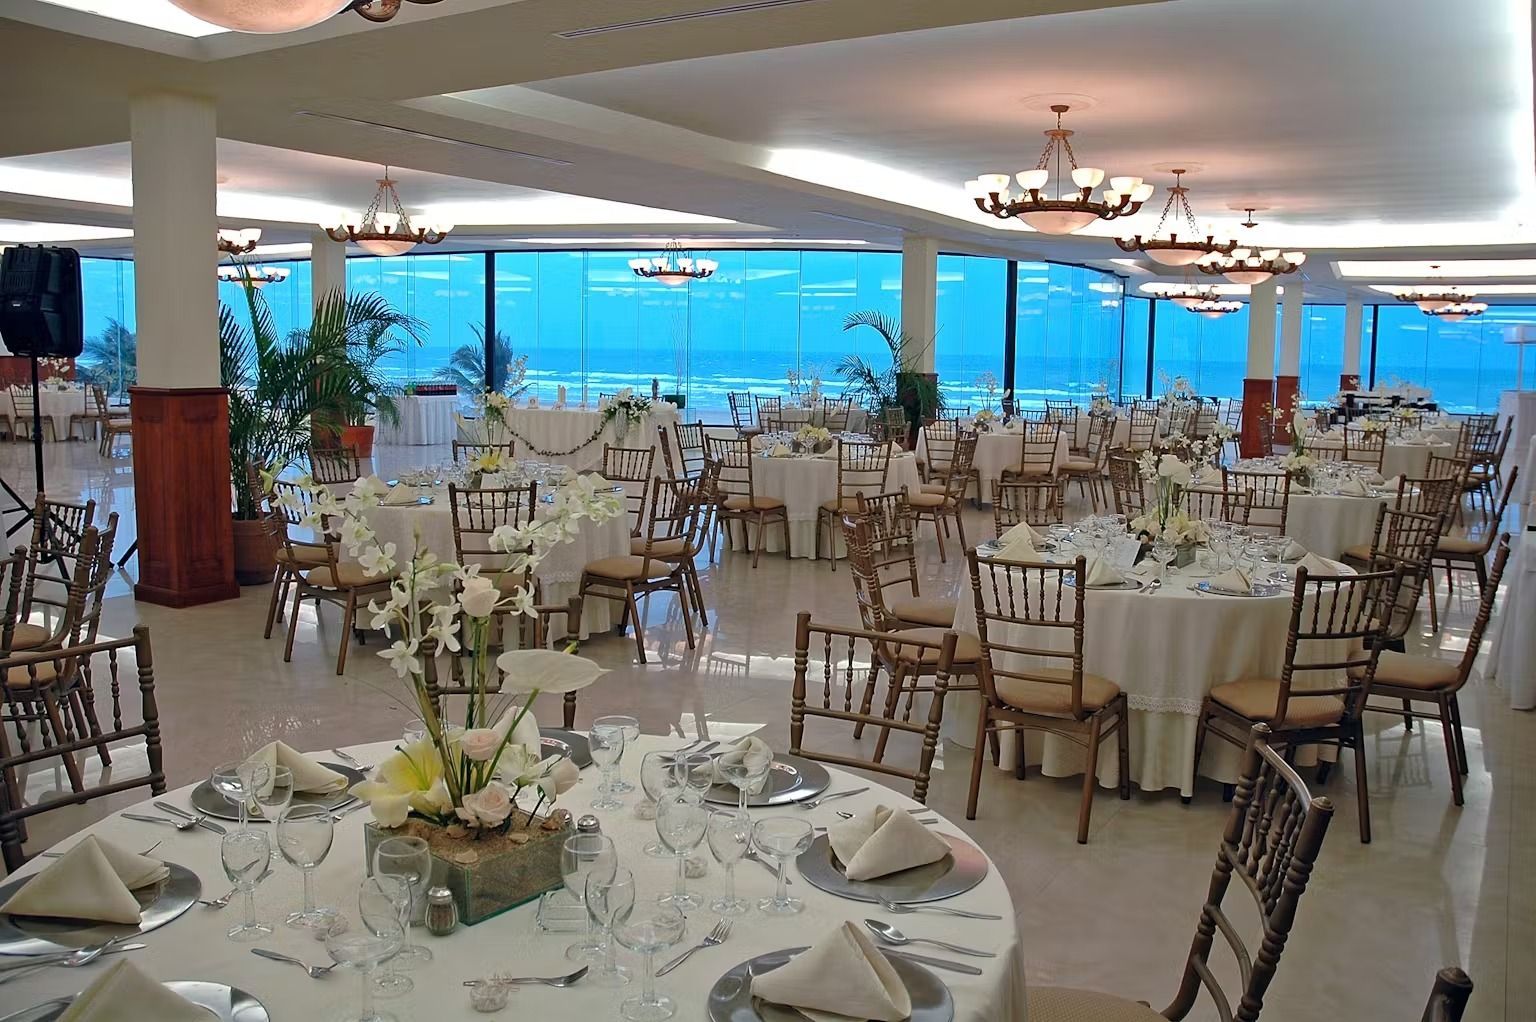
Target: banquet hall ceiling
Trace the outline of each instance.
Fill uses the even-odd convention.
[[[1134,219],[1089,227],[1098,237],[1049,238],[979,214],[959,188],[965,177],[1033,166],[1055,97],[1075,107],[1067,118],[1081,162],[1166,185],[1170,165],[1198,168],[1187,181],[1199,217],[1245,241],[1307,248],[1307,293],[1368,295],[1369,279],[1340,280],[1337,258],[1501,258],[1529,253],[1536,242],[1536,169],[1533,165],[1530,0],[1481,0],[1444,19],[1441,0],[980,0],[812,0],[769,9],[708,15],[733,0],[458,0],[411,6],[384,27],[345,17],[291,36],[174,35],[33,0],[0,0],[0,25],[10,86],[0,92],[0,218],[127,227],[128,97],[158,88],[212,95],[218,104],[221,218],[263,224],[272,240],[306,241],[315,210],[361,207],[382,162],[394,164],[408,209],[451,214],[465,243],[535,236],[777,235],[899,245],[903,232],[936,236],[945,250],[1091,263],[1147,281],[1106,238],[1154,227],[1162,192]],[[1237,227],[1247,204],[1261,207],[1254,232]]]

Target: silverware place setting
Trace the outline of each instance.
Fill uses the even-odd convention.
[[[306,971],[311,979],[322,979],[327,978],[340,962],[322,966],[311,965],[297,958],[263,948],[252,948],[250,953],[269,960],[296,966]]]
[[[41,970],[55,967],[76,968],[90,964],[103,955],[143,949],[148,946],[142,943],[124,944],[125,936],[85,948],[62,952],[25,956],[25,960],[0,964],[0,983],[4,983]]]
[[[911,944],[926,944],[959,954],[976,957],[989,958],[997,957],[996,953],[929,938],[909,936],[897,928],[880,920],[864,919],[864,925],[876,938],[882,944],[900,947]]]
[[[696,952],[705,948],[718,946],[727,940],[733,927],[730,919],[720,919],[702,941],[677,956],[660,967],[655,974],[659,977],[666,975],[681,965]]]
[[[570,987],[587,975],[590,967],[584,966],[563,976],[549,977],[504,977],[498,976],[490,979],[464,980],[462,985],[468,987],[490,984],[505,984],[510,985],[533,984],[559,988]]]
[[[808,811],[817,808],[824,802],[849,797],[871,790],[867,787],[852,789],[821,796],[817,798],[793,803],[800,809]]]
[[[881,896],[877,896],[873,899],[889,912],[903,914],[921,911],[931,911],[965,918],[995,921],[1003,919],[1000,915],[975,912],[942,906],[931,902],[919,903],[897,902]]]
[[[196,903],[210,909],[217,910],[227,907],[234,895],[238,892],[238,888],[232,887],[228,892],[219,898],[211,899],[196,899]]]
[[[197,819],[187,819],[183,820],[162,816],[156,816],[126,812],[121,814],[121,818],[138,822],[153,823],[172,826],[179,831],[188,831],[198,827]]]
[[[365,772],[369,771],[373,769],[372,765],[364,764],[348,753],[338,748],[334,748],[329,751],[345,763],[355,769]]]
[[[152,803],[156,808],[187,820],[192,820],[194,825],[222,836],[227,834],[227,829],[220,825],[207,820],[205,815],[191,813],[163,800],[157,800]]]

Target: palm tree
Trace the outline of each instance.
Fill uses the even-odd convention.
[[[450,356],[448,362],[437,369],[434,375],[439,381],[455,384],[463,393],[478,394],[486,388],[487,378],[485,370],[485,334],[483,324],[474,324],[470,327],[477,339],[475,343],[460,345]],[[498,330],[492,335],[493,353],[491,391],[501,391],[507,384],[507,371],[515,356],[510,338]]]
[[[113,394],[120,394],[136,382],[136,332],[117,320],[109,318],[107,328],[98,336],[87,339],[78,363],[82,371],[78,373],[83,382],[101,387]]]

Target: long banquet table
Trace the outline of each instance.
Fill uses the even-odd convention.
[[[954,996],[957,1022],[1025,1021],[1025,974],[1010,894],[994,863],[988,873],[979,886],[944,903],[1003,916],[1001,922],[960,919],[929,912],[892,918],[870,904],[836,898],[813,887],[791,866],[792,894],[806,901],[805,913],[787,917],[766,916],[755,910],[738,920],[726,944],[699,952],[657,985],[678,1002],[678,1022],[704,1020],[707,991],[729,968],[758,954],[808,944],[843,921],[886,916],[907,931],[995,951],[996,959],[962,958],[982,970],[981,977],[937,971]],[[222,912],[194,906],[183,916],[140,938],[147,948],[127,954],[136,965],[158,979],[219,981],[244,989],[262,1001],[275,1022],[356,1017],[357,979],[341,970],[321,982],[306,979],[292,966],[252,956],[251,946],[270,948],[316,964],[330,964],[323,947],[310,936],[284,926],[281,918],[301,904],[299,871],[279,862],[257,891],[258,917],[274,925],[275,933],[253,945],[228,942],[224,931],[237,919],[238,901]],[[517,975],[561,976],[574,968],[562,953],[575,934],[537,932],[535,902],[439,939],[414,931],[435,956],[432,962],[409,973],[417,986],[411,994],[377,1003],[405,1019],[431,1019],[437,1022],[483,1018],[472,1010],[462,981],[505,970]],[[186,832],[125,820],[115,814],[80,833],[92,833],[134,851],[160,839],[155,855],[193,869],[203,882],[203,897],[216,897],[230,888],[220,865],[218,836],[196,829]],[[638,991],[638,982],[617,990],[579,982],[563,990],[527,984],[516,991],[506,1018],[616,1018],[619,1001]],[[318,903],[337,907],[357,927],[357,889],[363,875],[364,811],[346,816],[336,825],[334,846],[315,874]],[[654,835],[654,825],[633,816],[634,795],[627,795],[624,809],[599,814],[604,832],[616,839],[621,865],[635,872],[639,898],[649,900],[672,888],[675,860],[644,857],[639,846]],[[870,790],[809,814],[799,809],[753,810],[754,818],[789,813],[821,825],[839,822],[833,808],[865,814],[876,806],[917,807],[912,800],[879,783],[829,767],[832,791],[867,785]],[[4,1004],[17,1009],[80,990],[103,971],[100,963],[81,969],[45,969],[4,985]],[[762,868],[744,860],[736,869],[739,895],[753,899],[773,894],[774,879]],[[636,784],[644,752],[678,747],[676,739],[643,736],[624,754],[622,776]],[[578,785],[558,800],[576,816],[588,811],[598,771],[588,767]],[[717,917],[701,909],[690,918],[685,939],[676,950],[658,955],[658,964],[705,937]],[[723,891],[723,873],[711,860],[707,877],[689,881],[690,889],[713,897]],[[396,743],[382,742],[346,749],[363,763],[376,764]],[[163,796],[185,808],[190,786]],[[51,861],[39,858],[22,869],[30,873]],[[620,961],[638,968],[638,960],[621,949]],[[964,833],[946,822],[939,832]],[[155,813],[146,800],[136,811]],[[930,952],[954,960],[949,952]]]
[[[622,431],[618,416],[604,425],[604,411],[571,407],[516,407],[507,411],[507,425],[515,440],[517,458],[532,458],[569,466],[581,472],[601,468],[604,444],[616,447],[649,447],[655,451],[653,462],[656,475],[665,471],[658,439],[658,426],[671,430],[680,417],[676,406],[663,402],[653,402],[649,413],[629,423],[627,431]],[[483,435],[481,424],[475,420],[465,420],[470,435],[462,439],[480,440]]]

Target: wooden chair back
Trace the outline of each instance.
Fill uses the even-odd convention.
[[[1267,414],[1260,414],[1256,421],[1256,428],[1258,451],[1258,455],[1264,457],[1272,456],[1275,452],[1275,423],[1273,417]]]
[[[0,610],[0,657],[6,656],[11,649],[14,639],[15,626],[20,620],[22,589],[26,574],[27,552],[25,546],[18,546],[8,555],[0,559]]]
[[[92,525],[96,505],[93,498],[81,503],[48,499],[46,494],[38,494],[33,505],[31,538],[28,547],[28,561],[19,620],[26,621],[40,608],[62,611],[70,600],[70,588],[84,552],[83,543],[87,531]]]
[[[890,457],[890,446],[884,442],[856,442],[838,441],[837,492],[840,507],[852,506],[859,493],[881,493],[886,489]]]
[[[1138,516],[1145,510],[1146,502],[1144,482],[1141,476],[1138,458],[1128,450],[1111,450],[1107,456],[1107,471],[1116,512],[1130,518]]]
[[[1249,527],[1271,530],[1277,535],[1284,535],[1286,531],[1291,485],[1291,473],[1257,472],[1241,471],[1222,468],[1225,509],[1228,519]]]
[[[1452,512],[1461,493],[1461,483],[1455,478],[1431,477],[1415,479],[1405,477],[1400,480],[1393,506],[1395,510],[1431,515],[1442,519],[1442,533],[1449,528]]]
[[[1386,641],[1385,629],[1392,616],[1390,609],[1403,581],[1403,567],[1348,575],[1310,575],[1305,567],[1298,567],[1294,586],[1285,657],[1280,675],[1274,720],[1285,721],[1293,689],[1298,697],[1337,697],[1345,709],[1337,725],[1347,726],[1358,720],[1367,698],[1380,652]],[[1276,731],[1305,730],[1305,726],[1281,724]]]
[[[1152,449],[1156,445],[1159,422],[1156,412],[1134,407],[1130,414],[1129,428],[1127,444],[1131,451],[1140,452]]]
[[[946,497],[958,508],[970,485],[978,436],[971,432],[964,432],[956,442],[953,455],[943,476]]]
[[[822,402],[823,427],[834,433],[847,432],[852,411],[853,400],[850,396],[841,398],[824,398]]]
[[[753,395],[749,392],[728,392],[728,401],[733,423],[738,432],[745,432],[750,431],[756,426],[755,413],[755,407]]]
[[[770,430],[770,422],[779,424],[783,417],[783,410],[782,397],[777,396],[759,397],[755,398],[757,420],[759,427],[765,431]],[[775,429],[780,427],[774,425]]]
[[[491,541],[492,534],[501,527],[519,528],[532,521],[537,503],[537,481],[518,488],[462,488],[450,481],[448,489],[456,560],[462,566],[479,565],[488,569],[487,574],[498,572],[507,562],[510,551],[495,549]]]
[[[1182,508],[1191,519],[1210,521],[1220,520],[1233,521],[1238,519],[1232,517],[1233,513],[1241,514],[1240,509],[1231,506],[1225,490],[1212,487],[1201,487],[1197,486],[1184,489],[1181,496]]]
[[[933,687],[927,719],[916,722],[894,712],[887,715],[870,695],[880,666],[890,662],[889,637],[884,632],[815,624],[809,611],[797,614],[794,675],[790,724],[790,753],[818,761],[903,778],[913,782],[912,798],[920,803],[926,800],[953,663],[957,635],[946,631],[938,644],[910,637],[902,641],[903,655],[925,655],[935,649]],[[913,766],[901,765],[901,757],[870,759],[812,748],[807,733],[807,721],[836,721],[852,727],[873,726],[887,733],[915,735],[921,743]],[[855,701],[855,688],[862,682],[867,689],[860,702]],[[846,738],[838,747],[847,747]]]
[[[1104,470],[1107,455],[1111,445],[1115,419],[1109,416],[1090,416],[1086,448],[1090,460],[1094,461],[1100,471]]]
[[[1033,477],[1007,482],[994,480],[992,486],[992,500],[995,534],[1000,536],[1008,529],[1024,522],[1032,526],[1045,526],[1064,523],[1063,487],[1055,478]]]
[[[1190,425],[1190,435],[1196,438],[1205,438],[1213,432],[1218,422],[1219,416],[1219,405],[1211,402],[1202,402],[1195,412]]]
[[[1079,410],[1075,403],[1069,400],[1046,399],[1045,421],[1066,432],[1069,438],[1069,443],[1074,445],[1079,417]]]
[[[645,560],[643,578],[652,578],[651,567],[652,562],[669,565],[675,561],[675,555],[667,553],[681,542],[684,548],[698,539],[696,528],[701,509],[699,497],[699,481],[682,478],[658,478],[652,481],[650,499],[651,513],[646,523],[642,556]]]
[[[886,407],[881,410],[878,422],[877,437],[904,445],[909,441],[909,426],[906,411],[899,407]]]
[[[1386,433],[1382,431],[1372,431],[1353,426],[1346,426],[1344,432],[1344,460],[1352,463],[1369,465],[1380,473],[1383,464],[1386,445]]]
[[[1460,488],[1465,484],[1472,469],[1472,463],[1469,458],[1457,455],[1441,455],[1431,453],[1428,458],[1426,475],[1432,478],[1456,480],[1459,495]]]
[[[509,464],[515,460],[516,440],[509,440],[503,443],[469,442],[454,439],[451,443],[452,460],[457,464],[467,462],[486,455],[493,451],[499,452],[502,460]]]
[[[1015,408],[1014,418],[1023,424],[1026,430],[1031,426],[1045,425],[1048,421],[1046,408]]]
[[[923,442],[926,467],[931,478],[941,478],[947,475],[954,453],[954,449],[963,431],[958,418],[938,418],[930,421],[923,428]]]
[[[859,494],[857,498],[857,516],[868,528],[868,555],[875,580],[882,591],[892,587],[905,586],[913,597],[921,595],[916,558],[916,517],[909,502],[906,486],[899,490],[873,495]]]
[[[310,450],[311,477],[317,482],[327,484],[336,484],[356,481],[361,477],[362,471],[360,460],[355,447],[349,446],[337,446],[331,447],[313,446]]]
[[[755,495],[752,453],[750,443],[747,439],[705,436],[707,460],[713,464],[714,493],[720,504],[733,500],[744,501],[747,508],[752,506]]]
[[[695,479],[703,470],[706,455],[705,450],[706,425],[702,423],[690,423],[675,422],[673,427],[679,461],[678,469],[674,474]]]
[[[1067,688],[1069,713],[1078,721],[1092,714],[1083,705],[1084,586],[1067,584],[1068,573],[1075,572],[1077,580],[1086,578],[1086,558],[1080,554],[1072,564],[1022,563],[981,556],[972,548],[967,555],[978,634],[982,650],[978,674],[984,698],[994,707],[1006,707],[1008,703],[999,693],[997,681],[1001,678],[1009,689],[1015,684]]]
[[[634,448],[618,447],[604,443],[601,474],[612,483],[629,484],[624,486],[625,503],[630,515],[632,536],[638,537],[644,529],[647,504],[652,482],[655,451],[653,447]]]
[[[1230,429],[1234,431],[1240,430],[1243,410],[1243,401],[1239,399],[1229,399],[1226,404],[1223,423]]]
[[[1054,475],[1058,442],[1060,434],[1054,425],[1026,425],[1020,439],[1020,475],[1025,477]]]
[[[1461,968],[1450,966],[1438,971],[1420,1022],[1460,1022],[1473,990],[1473,982]]]

